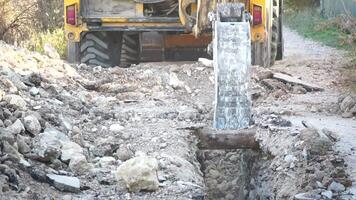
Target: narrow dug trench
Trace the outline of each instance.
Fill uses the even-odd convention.
[[[206,199],[224,199],[228,200],[239,199],[257,199],[258,194],[255,192],[256,184],[254,175],[258,174],[259,166],[259,161],[262,157],[261,153],[254,150],[231,150],[227,151],[221,150],[206,150],[199,152],[199,159],[201,163],[207,189],[207,194]]]

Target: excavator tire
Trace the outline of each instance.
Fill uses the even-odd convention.
[[[120,62],[119,66],[122,67],[129,67],[132,65],[130,64],[135,64],[139,63],[140,57],[140,49],[139,34],[132,34],[124,33],[122,39],[122,45],[121,49]]]
[[[277,55],[276,60],[282,60],[284,56],[284,43],[283,28],[283,24],[284,10],[283,12],[284,5],[284,1],[282,0],[280,0],[279,6],[280,6],[278,22],[279,33],[278,31],[279,37],[277,52]]]
[[[128,67],[132,64],[135,64],[139,62],[139,39],[138,34],[128,34],[121,32],[88,32],[83,35],[82,40],[80,44],[80,62],[92,66],[113,67],[117,66],[124,67]]]
[[[273,66],[275,62],[277,57],[278,45],[279,33],[278,22],[278,18],[274,18],[273,20],[271,38],[271,52],[270,57],[271,55],[270,62],[270,66]]]

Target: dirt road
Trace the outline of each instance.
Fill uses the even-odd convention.
[[[214,70],[197,62],[163,63],[146,63],[127,69],[80,66],[70,66],[62,61],[56,60],[31,52],[0,43],[0,83],[1,111],[0,135],[1,139],[0,164],[0,199],[294,199],[351,199],[355,198],[344,187],[350,187],[355,178],[347,176],[355,169],[356,121],[344,107],[345,99],[350,99],[348,107],[355,106],[354,96],[340,97],[344,92],[340,90],[342,79],[340,70],[344,64],[343,52],[338,51],[304,39],[286,29],[286,58],[268,71],[254,66],[251,86],[254,102],[254,119],[258,128],[256,136],[261,145],[261,150],[200,151],[197,146],[198,141],[193,130],[212,124],[214,88]],[[325,88],[323,92],[310,91],[304,87],[280,81],[272,77],[277,71],[295,76]]]

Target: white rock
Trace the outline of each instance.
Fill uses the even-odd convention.
[[[122,178],[124,180],[129,191],[133,192],[137,192],[142,190],[153,191],[157,190],[159,187],[159,183],[157,175],[158,166],[158,162],[155,158],[146,156],[139,156],[141,157],[136,157],[129,160],[125,162],[118,168],[117,172],[118,178]]]
[[[61,121],[61,125],[68,131],[72,131],[73,127],[68,119],[66,118],[61,114],[59,116],[59,120]]]
[[[177,74],[172,72],[171,71],[170,76],[169,85],[173,87],[175,89],[185,88],[183,87],[185,86],[184,82],[180,81],[178,78]]]
[[[325,191],[320,194],[328,199],[332,199],[333,194],[332,191]]]
[[[298,160],[297,159],[295,156],[291,155],[287,155],[286,157],[285,155],[284,161],[289,164]]]
[[[100,158],[99,163],[100,167],[105,168],[110,168],[112,166],[116,165],[117,163],[116,159],[113,157],[105,156],[107,157],[104,157]]]
[[[119,124],[114,124],[110,126],[109,130],[112,132],[117,133],[125,129],[124,128],[124,127]]]
[[[35,116],[31,115],[24,118],[24,124],[27,131],[34,135],[35,135],[39,134],[41,130],[41,126],[38,120]]]
[[[80,156],[83,155],[83,150],[81,146],[74,142],[66,142],[62,144],[61,152],[62,152],[61,156],[61,160],[65,162],[69,162],[72,158],[76,156]]]
[[[6,95],[4,98],[5,101],[9,104],[17,107],[24,110],[26,109],[27,105],[26,101],[21,97],[17,95]]]
[[[51,161],[56,159],[60,156],[61,152],[61,148],[62,144],[61,140],[57,138],[55,134],[51,134],[50,132],[43,132],[45,133],[41,133],[34,138],[33,141],[33,149],[32,151],[37,155],[44,161]]]
[[[21,121],[22,120],[17,119],[12,125],[7,128],[7,130],[9,130],[12,134],[17,135],[26,130],[25,129],[25,128]]]
[[[204,65],[204,66],[213,68],[213,60],[211,60],[204,58],[199,58],[198,61],[199,62]]]
[[[35,87],[32,87],[29,91],[32,96],[35,96],[39,94],[39,89]]]
[[[342,192],[346,190],[344,189],[346,189],[344,185],[341,184],[334,181],[329,185],[328,190],[335,192]]]

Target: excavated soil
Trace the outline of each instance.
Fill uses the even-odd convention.
[[[212,125],[214,93],[214,69],[197,62],[178,62],[144,63],[128,69],[91,67],[85,65],[71,66],[62,61],[0,43],[0,97],[1,112],[0,135],[1,139],[0,164],[0,199],[280,199],[354,199],[352,184],[355,180],[354,174],[356,141],[355,136],[356,130],[354,112],[343,105],[354,100],[354,96],[339,89],[343,81],[342,71],[345,61],[344,53],[305,39],[286,29],[286,58],[271,69],[253,68],[251,87],[253,99],[253,117],[257,130],[256,139],[260,142],[261,150],[257,151],[252,150],[204,151],[198,149],[194,130]],[[131,159],[144,156],[152,157],[158,162],[157,177],[160,186],[152,191],[129,192],[122,177],[117,175],[117,169]],[[60,132],[66,140],[62,143],[62,147],[54,152],[58,156],[48,155],[38,155],[38,141],[42,133],[53,133],[53,129]],[[49,173],[79,178],[81,188],[74,193],[59,191],[45,176]],[[288,83],[272,78],[275,72],[285,73],[322,87],[324,91],[312,91],[302,86]],[[63,146],[71,142],[79,150],[85,161],[72,165],[64,159]],[[35,131],[27,124],[28,116],[34,116],[39,122],[41,130]],[[19,121],[26,126],[18,129]]]

